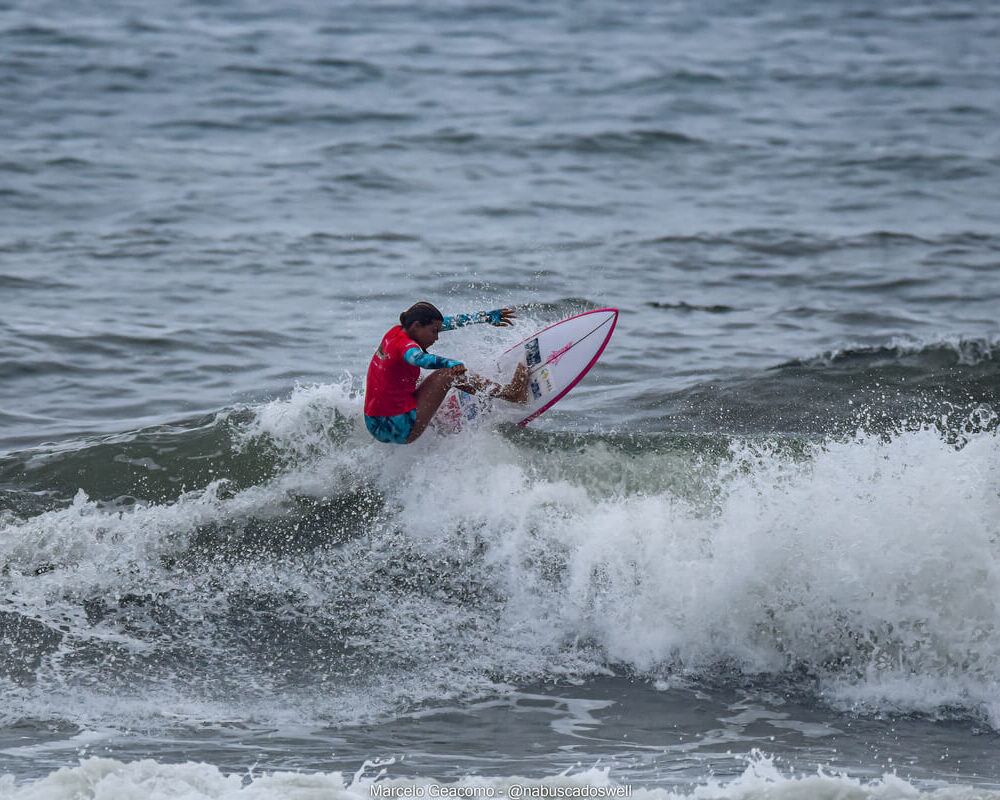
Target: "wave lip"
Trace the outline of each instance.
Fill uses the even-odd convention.
[[[793,360],[780,365],[778,369],[789,367],[827,367],[861,363],[866,364],[891,361],[901,362],[907,360],[930,367],[971,366],[1000,364],[1000,340],[957,337],[929,343],[907,340],[897,340],[886,346],[848,347],[829,351],[813,358]]]

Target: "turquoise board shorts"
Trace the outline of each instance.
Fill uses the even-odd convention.
[[[405,444],[416,422],[417,416],[416,408],[407,413],[391,416],[365,416],[366,426],[375,439],[384,443]]]

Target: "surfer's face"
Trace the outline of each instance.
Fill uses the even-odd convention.
[[[405,331],[425,350],[437,341],[442,325],[442,321],[434,321],[427,324],[414,323]]]

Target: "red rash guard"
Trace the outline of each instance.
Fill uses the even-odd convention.
[[[371,360],[367,374],[364,414],[368,416],[391,416],[407,413],[417,407],[415,391],[421,368],[409,364],[404,358],[405,352],[411,348],[421,348],[400,326],[394,326],[384,337],[378,350]]]

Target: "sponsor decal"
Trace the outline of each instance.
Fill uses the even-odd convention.
[[[543,390],[544,394],[551,394],[554,390],[549,369],[546,367],[539,372],[539,382]]]
[[[541,358],[539,342],[537,337],[525,344],[526,363],[529,368],[541,363]]]

